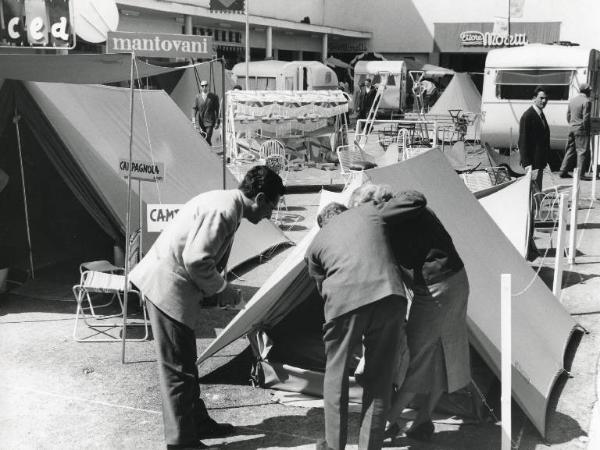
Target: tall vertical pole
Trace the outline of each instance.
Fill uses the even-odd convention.
[[[20,169],[23,200],[26,227],[26,231],[28,246],[28,255],[31,274],[31,278],[35,279],[33,260],[32,244],[28,210],[28,204],[26,190],[25,175],[22,151],[19,122],[20,118],[16,106],[13,121],[15,124],[16,133],[19,156]]]
[[[130,114],[129,158],[127,183],[128,187],[127,198],[126,224],[125,243],[126,244],[125,259],[124,288],[123,305],[123,318],[122,341],[122,363],[125,363],[125,349],[127,326],[127,312],[128,292],[130,264],[130,253],[131,249],[130,242],[131,216],[131,188],[132,182],[131,178],[133,154],[133,127],[134,105],[134,68],[135,54],[131,53],[130,85]]]
[[[501,450],[511,450],[512,428],[511,401],[512,367],[511,340],[511,274],[501,274],[501,418],[501,427],[502,431],[501,446]]]
[[[575,260],[577,251],[577,245],[576,241],[577,233],[577,215],[580,185],[579,170],[577,167],[573,171],[573,182],[571,196],[572,194],[571,203],[570,226],[568,263],[571,265],[575,264]]]
[[[249,15],[249,0],[245,0],[245,32],[246,36],[245,41],[245,62],[246,82],[245,89],[248,90],[249,88],[249,72],[250,50],[250,44],[249,42],[250,38]]]
[[[508,0],[508,6],[507,25],[507,35],[510,36],[510,28],[511,10],[511,0]]]
[[[226,121],[227,119],[225,111],[226,111],[225,86],[225,59],[223,56],[221,59],[221,83],[222,87],[221,92],[221,115],[222,151],[223,155],[222,166],[222,179],[223,189],[226,189],[226,173],[227,153],[226,130]]]

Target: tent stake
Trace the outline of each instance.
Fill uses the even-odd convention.
[[[25,182],[24,164],[23,161],[19,122],[20,118],[16,107],[13,121],[15,125],[20,166],[21,180],[24,205],[24,210],[28,245],[29,261],[31,275],[31,279],[35,279],[33,259],[32,245],[28,209],[28,205]]]

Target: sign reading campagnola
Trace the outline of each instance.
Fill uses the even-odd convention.
[[[209,36],[170,34],[142,33],[128,32],[114,32],[110,31],[107,36],[106,47],[106,53],[134,53],[138,56],[159,57],[175,58],[180,57],[206,58],[213,56],[213,38]]]
[[[505,35],[490,32],[470,31],[465,31],[459,34],[459,39],[462,46],[482,46],[486,47],[497,46],[522,46],[528,43],[527,35],[524,33],[520,33]]]

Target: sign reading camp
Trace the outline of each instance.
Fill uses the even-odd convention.
[[[135,179],[145,181],[154,181],[158,182],[164,180],[165,172],[164,163],[160,162],[131,161],[131,179]],[[127,178],[129,174],[129,159],[119,159],[119,170],[122,176]]]
[[[115,32],[109,31],[106,43],[106,53],[134,53],[138,56],[178,58],[178,57],[199,58],[211,57],[214,53],[213,48],[213,38],[208,36],[170,34],[143,33],[129,32]]]
[[[147,204],[147,213],[146,217],[147,229],[148,232],[161,232],[175,217],[183,205],[181,204]]]
[[[69,0],[0,0],[0,47],[25,48],[29,47],[56,48],[68,49],[75,47],[75,39],[72,24],[71,4]]]

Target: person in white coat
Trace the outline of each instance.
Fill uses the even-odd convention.
[[[220,424],[209,417],[205,404],[200,397],[195,330],[204,300],[217,295],[219,304],[236,304],[239,300],[238,295],[221,275],[232,246],[235,233],[243,217],[255,224],[271,215],[285,189],[280,177],[265,166],[255,166],[246,174],[238,189],[210,191],[197,196],[184,205],[175,218],[161,234],[145,256],[130,274],[131,281],[144,293],[150,318],[157,355],[165,437],[168,448],[207,448],[200,439],[226,436],[235,432],[231,424]]]

